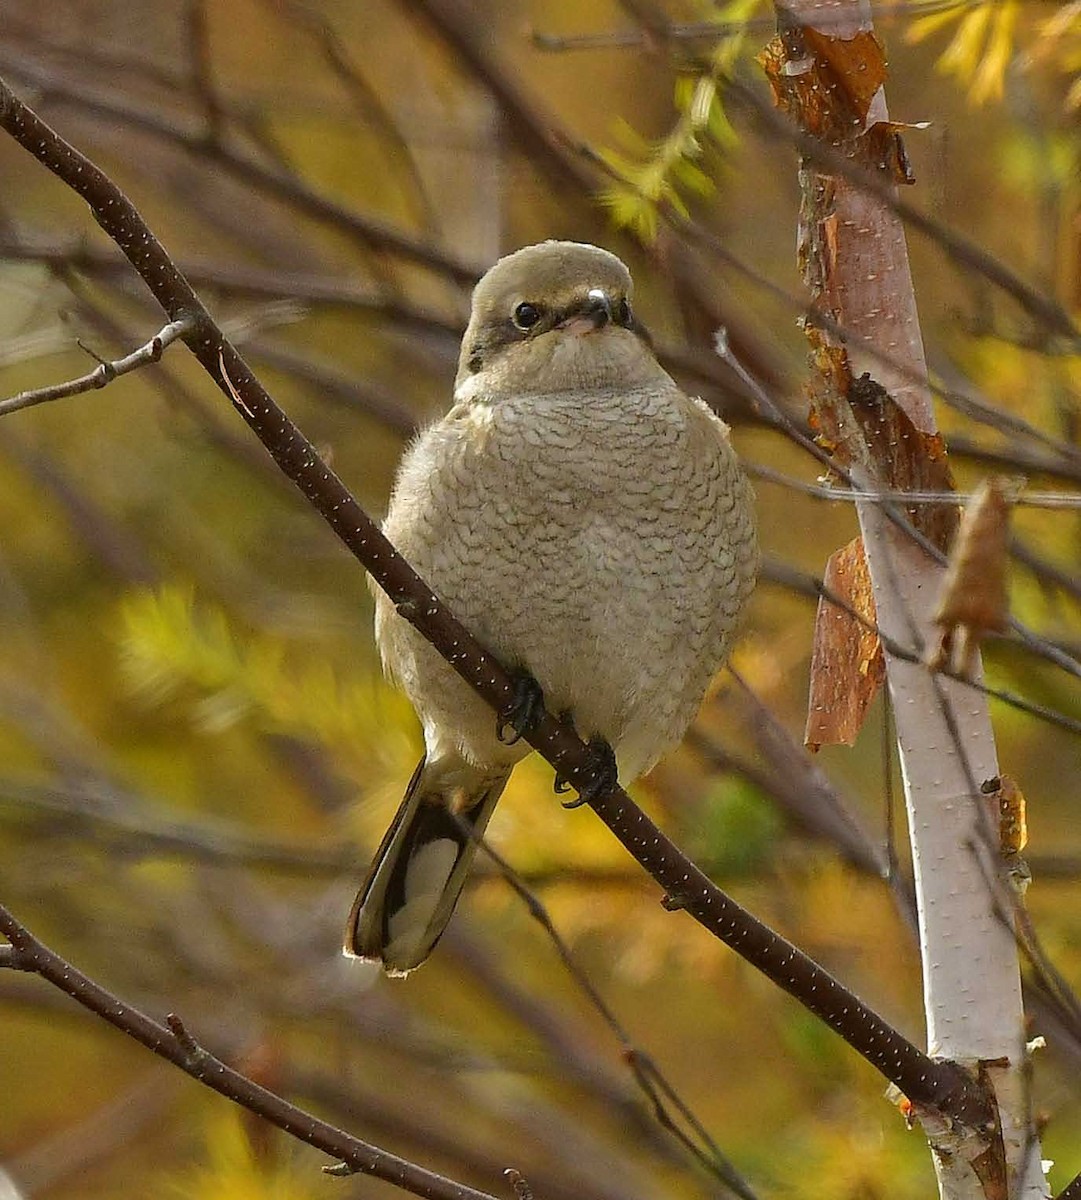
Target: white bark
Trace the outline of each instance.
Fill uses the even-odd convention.
[[[1006,1153],[1007,1180],[981,1179],[970,1161],[985,1148],[981,1141],[925,1120],[943,1200],[1030,1199],[1048,1197],[1039,1144],[1031,1129],[1018,955],[1008,911],[994,899],[1002,867],[979,785],[999,772],[986,699],[972,690],[887,653],[888,681],[894,712],[915,872],[929,1053],[974,1069],[983,1062],[995,1087]],[[895,214],[841,178],[836,180],[836,258],[829,274],[836,318],[849,333],[848,348],[854,377],[867,370],[902,407],[919,430],[933,433],[935,422],[903,228]],[[933,643],[936,634],[931,621],[943,571],[873,504],[858,508],[881,630],[904,647]],[[788,7],[829,36],[846,38],[871,27],[869,9],[859,0],[797,0]],[[881,89],[868,113],[867,126],[889,118]],[[873,490],[878,481],[854,470],[859,485]]]

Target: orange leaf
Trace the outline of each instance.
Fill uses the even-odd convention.
[[[934,621],[942,630],[942,641],[929,658],[931,666],[937,670],[952,658],[956,669],[967,674],[971,672],[979,642],[987,633],[1002,632],[1008,627],[1009,609],[1007,571],[1011,481],[994,477],[983,482],[965,511],[950,559]]]
[[[996,808],[994,815],[998,820],[1001,854],[1006,858],[1020,854],[1027,844],[1028,836],[1025,798],[1019,785],[1011,776],[1003,774],[982,783],[981,791]]]

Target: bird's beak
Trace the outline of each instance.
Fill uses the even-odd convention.
[[[585,300],[566,310],[557,327],[575,333],[584,333],[600,329],[611,323],[612,317],[611,299],[603,289],[595,288],[588,292]]]
[[[601,289],[597,288],[589,290],[587,299],[586,314],[593,317],[596,327],[599,328],[611,322],[612,318],[611,298]]]

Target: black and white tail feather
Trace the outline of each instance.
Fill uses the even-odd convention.
[[[426,961],[447,926],[463,888],[480,839],[511,773],[482,772],[461,762],[428,761],[423,757],[414,773],[398,811],[375,856],[373,864],[349,914],[343,949],[347,956],[381,963],[388,975],[403,976]]]

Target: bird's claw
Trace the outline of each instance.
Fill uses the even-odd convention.
[[[557,776],[555,786],[556,793],[564,791],[573,784],[579,795],[573,800],[563,802],[564,809],[572,809],[589,804],[608,794],[618,786],[618,772],[615,754],[611,746],[605,739],[596,736],[587,741],[588,761],[583,770],[573,772],[571,777]]]
[[[545,714],[543,691],[534,677],[526,671],[519,670],[512,673],[512,696],[510,702],[498,713],[497,728],[497,738],[505,745],[511,746],[535,729]]]

